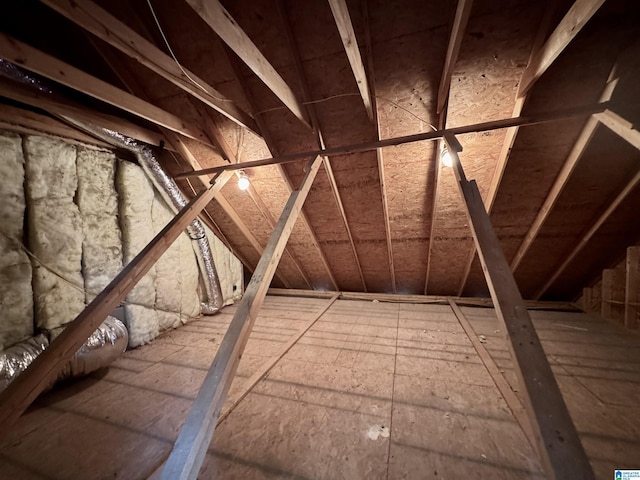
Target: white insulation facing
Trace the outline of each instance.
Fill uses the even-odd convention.
[[[0,173],[2,180],[0,184],[0,311],[2,316],[0,320],[0,351],[33,335],[33,296],[31,284],[32,278],[31,264],[29,258],[20,247],[23,237],[23,222],[25,209],[24,182],[24,158],[22,150],[22,139],[18,136],[0,133]]]
[[[154,188],[141,168],[134,164],[119,160],[116,178],[116,185],[120,202],[119,208],[120,226],[122,231],[123,253],[124,265],[128,264],[155,236],[152,219],[152,205],[154,197]],[[132,303],[154,308],[156,294],[155,289],[156,273],[154,265],[126,297],[126,301]]]
[[[76,170],[76,148],[62,141],[39,137],[27,137],[24,142],[26,181],[26,194],[28,214],[28,246],[38,260],[33,262],[33,284],[36,326],[45,329],[52,329],[70,322],[84,309],[84,283],[81,271],[82,245],[82,223],[79,210],[74,201],[78,184]]]
[[[78,189],[77,201],[82,221],[83,242],[82,259],[85,292],[85,299],[87,304],[110,283],[121,270],[123,254],[120,228],[118,222],[118,197],[115,188],[115,175],[116,159],[114,154],[110,152],[79,148],[77,156]]]

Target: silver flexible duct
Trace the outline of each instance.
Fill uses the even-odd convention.
[[[71,118],[64,117],[67,121],[72,123],[87,132],[117,147],[126,149],[135,154],[140,164],[147,175],[175,214],[188,203],[173,179],[169,177],[159,163],[150,147],[138,141],[114,131],[79,122]],[[209,242],[202,222],[197,218],[186,228],[191,239],[197,246],[194,250],[204,281],[205,290],[207,298],[205,302],[201,302],[201,314],[210,315],[217,313],[223,307],[223,297]]]
[[[58,380],[83,376],[106,366],[110,364],[114,361],[126,350],[128,343],[128,332],[124,324],[119,320],[113,317],[109,316],[94,332],[72,358],[65,366],[58,376]]]
[[[140,164],[164,199],[173,209],[175,214],[187,204],[186,200],[174,180],[169,177],[159,164],[151,148],[143,143],[114,131],[79,122],[69,117],[63,117],[69,122],[89,133],[117,147],[126,149],[135,154]],[[206,236],[204,227],[199,219],[195,219],[187,229],[189,235],[192,241],[198,245],[194,250],[204,282],[206,301],[201,302],[201,313],[207,315],[215,314],[224,306],[223,297],[210,245]],[[22,69],[0,57],[0,75],[36,89],[42,93],[53,94],[54,90],[45,82],[33,77]]]
[[[107,366],[117,359],[126,349],[128,342],[128,332],[124,324],[119,320],[113,317],[108,318],[98,327],[64,367],[57,377],[47,388],[51,388],[59,380],[86,375],[94,371]],[[32,363],[38,355],[44,351],[49,345],[49,341],[43,333],[14,345],[0,354],[0,393]]]
[[[7,349],[0,354],[0,391],[2,391],[33,362],[38,355],[48,347],[49,341],[45,335],[41,334],[23,341]]]

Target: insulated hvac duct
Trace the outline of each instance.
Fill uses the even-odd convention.
[[[67,121],[72,123],[87,132],[117,147],[126,149],[135,154],[138,161],[149,178],[167,203],[176,213],[187,204],[186,199],[173,179],[168,176],[157,160],[152,150],[149,146],[112,130],[96,127],[64,116]],[[201,314],[210,315],[217,313],[223,307],[223,297],[209,242],[202,222],[196,218],[186,229],[191,239],[197,246],[193,248],[203,277],[207,300],[201,303]]]
[[[142,167],[164,199],[176,213],[185,206],[187,202],[174,180],[169,177],[159,164],[150,146],[114,131],[79,122],[71,118],[64,117],[66,121],[70,122],[85,131],[117,147],[126,149],[134,153]],[[223,297],[209,242],[206,236],[204,227],[199,219],[195,219],[187,229],[190,238],[196,245],[194,250],[204,282],[206,301],[201,303],[201,313],[208,315],[216,314],[223,306]],[[33,77],[15,65],[0,58],[0,75],[28,86],[37,90],[42,93],[53,94],[55,90],[48,83]]]
[[[64,379],[83,376],[107,366],[117,359],[126,349],[128,342],[128,332],[124,324],[119,320],[113,317],[108,317],[93,333],[65,366],[54,381],[50,384],[49,388],[58,381]],[[23,341],[9,348],[0,354],[0,391],[2,391],[32,363],[38,355],[48,348],[49,342],[45,334],[41,334]]]

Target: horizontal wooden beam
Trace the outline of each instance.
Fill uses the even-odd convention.
[[[524,404],[532,429],[536,446],[548,478],[560,480],[566,478],[595,479],[593,472],[535,329],[503,252],[486,210],[476,182],[467,180],[458,155],[457,141],[454,136],[446,135],[445,140],[453,161],[453,170],[471,229],[498,319],[504,331],[520,386],[522,387]]]
[[[518,92],[519,97],[526,95],[533,85],[544,73],[578,34],[585,25],[604,3],[606,0],[576,0],[575,2],[531,62],[523,74],[520,84]]]
[[[73,22],[130,57],[236,123],[242,126],[246,127],[259,134],[256,124],[252,117],[194,73],[178,65],[171,57],[112,15],[90,0],[41,0],[47,5]]]
[[[309,125],[304,107],[298,101],[295,94],[247,35],[239,26],[226,9],[222,6],[218,0],[187,0],[187,2],[210,27],[263,82],[290,111],[307,126]]]
[[[12,38],[0,32],[0,57],[23,68],[48,78],[54,81],[121,109],[146,120],[198,141],[208,144],[210,143],[201,129],[184,121],[175,115],[164,110],[104,81],[86,73],[54,57]]]
[[[200,213],[230,177],[230,172],[219,176],[215,184],[198,195],[177,214],[167,225],[107,286],[65,329],[33,363],[0,394],[0,432],[6,432],[8,428],[26,409],[35,399],[56,377],[58,373],[108,315],[117,307],[127,294],[150,269],[186,228]]]
[[[63,116],[73,118],[102,128],[106,128],[151,145],[158,146],[163,145],[170,150],[175,150],[162,134],[139,126],[129,121],[93,110],[71,101],[61,99],[52,95],[25,88],[19,85],[0,79],[0,96],[47,112],[58,117]]]
[[[237,369],[239,362],[260,309],[289,237],[316,175],[321,165],[321,160],[318,156],[310,165],[299,189],[292,193],[271,236],[263,254],[217,352],[215,357],[176,441],[173,449],[162,471],[161,479],[166,480],[196,480],[215,430],[218,418]]]
[[[353,73],[368,116],[371,121],[374,121],[374,116],[368,82],[358,44],[351,20],[346,0],[329,0],[329,4]]]
[[[471,297],[452,297],[428,295],[394,294],[371,293],[357,292],[340,292],[340,300],[362,300],[370,302],[376,300],[380,302],[399,303],[430,304],[447,304],[449,298],[453,299],[459,305],[471,306],[485,308],[489,308],[493,307],[493,302],[491,298]],[[330,291],[292,289],[270,288],[268,294],[271,295],[298,297],[321,298],[329,298],[336,292]],[[525,300],[525,305],[528,310],[574,311],[580,311],[570,302],[538,301],[529,300]]]
[[[329,156],[346,155],[420,141],[432,141],[442,138],[445,133],[453,135],[488,131],[516,126],[526,126],[558,121],[603,112],[607,107],[609,103],[601,103],[563,110],[504,119],[446,129],[442,129],[411,135],[345,146],[340,146],[264,159],[230,165],[215,167],[193,172],[184,172],[176,175],[175,178],[183,178],[219,172],[226,170],[237,170],[269,165],[289,163],[318,156]]]

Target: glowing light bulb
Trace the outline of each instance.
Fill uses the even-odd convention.
[[[249,178],[246,173],[242,172],[239,174],[238,181],[238,188],[243,191],[247,190],[250,186],[250,182]]]
[[[453,163],[451,155],[446,147],[443,147],[441,151],[441,155],[440,159],[443,165],[447,167],[452,167]]]

